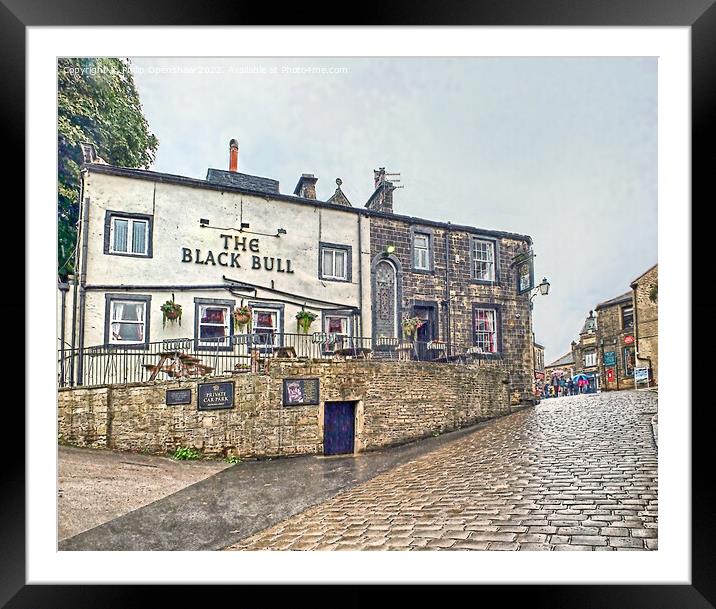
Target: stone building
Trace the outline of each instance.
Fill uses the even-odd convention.
[[[654,266],[634,280],[630,285],[633,294],[634,312],[636,331],[635,335],[636,361],[638,367],[646,367],[650,369],[652,383],[658,386],[658,264]]]
[[[630,291],[598,304],[596,308],[598,319],[597,335],[598,339],[598,350],[597,359],[601,390],[608,390],[629,389],[634,387],[635,349],[635,322],[632,292]]]
[[[375,342],[402,338],[401,318],[415,316],[425,321],[418,331],[418,340],[444,342],[449,352],[454,345],[470,347],[475,358],[503,360],[511,371],[513,384],[524,400],[532,400],[534,373],[529,295],[535,281],[532,275],[520,286],[515,260],[530,253],[532,242],[528,236],[428,220],[396,214],[393,208],[394,184],[386,179],[385,168],[375,171],[375,189],[365,206],[370,213],[371,292],[373,304],[372,335]]]
[[[210,168],[204,180],[159,172],[110,166],[99,159],[90,144],[85,146],[76,268],[77,276],[61,288],[58,337],[61,347],[79,355],[68,360],[70,382],[82,383],[96,351],[136,353],[188,339],[197,353],[232,352],[247,331],[236,325],[233,317],[244,306],[251,310],[248,328],[267,345],[280,346],[298,331],[296,316],[303,310],[317,316],[302,344],[314,342],[312,354],[331,357],[333,346],[325,337],[365,338],[378,356],[381,346],[392,348],[404,340],[402,318],[416,316],[425,322],[418,331],[421,359],[452,355],[458,347],[475,359],[496,360],[508,368],[511,389],[524,399],[531,400],[534,372],[529,297],[533,284],[530,236],[434,221],[394,213],[392,184],[384,168],[374,171],[374,191],[364,207],[353,207],[336,179],[337,189],[327,201],[317,199],[315,174],[301,173],[292,195],[282,194],[277,180],[238,172],[238,142],[231,140],[228,170]],[[181,305],[181,317],[167,317],[166,306]]]
[[[574,356],[573,350],[556,360],[545,366],[545,382],[549,382],[554,374],[570,378],[575,375]]]
[[[533,342],[534,357],[534,378],[535,392],[539,395],[543,388],[545,379],[544,346],[536,342]]]
[[[654,266],[630,283],[631,290],[609,300],[599,303],[586,319],[580,333],[579,342],[572,342],[570,353],[545,367],[548,379],[553,372],[562,372],[568,362],[572,367],[572,375],[583,373],[589,378],[592,389],[608,391],[634,388],[634,368],[648,368],[652,385],[658,384],[658,264]]]
[[[583,374],[588,378],[591,391],[600,389],[599,379],[598,350],[599,344],[597,330],[598,329],[597,318],[592,309],[589,314],[584,323],[579,335],[579,342],[573,342],[571,343],[574,364],[575,374]]]

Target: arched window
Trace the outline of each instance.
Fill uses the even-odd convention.
[[[383,260],[378,263],[375,268],[375,304],[376,309],[375,320],[375,337],[398,337],[397,300],[397,275],[395,266],[389,261]]]

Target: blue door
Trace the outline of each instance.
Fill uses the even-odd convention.
[[[347,454],[352,454],[354,450],[355,412],[355,402],[325,402],[324,427],[324,455]]]

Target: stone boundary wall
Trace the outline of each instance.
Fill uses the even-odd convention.
[[[59,389],[58,432],[60,441],[74,445],[156,453],[173,452],[178,446],[192,446],[207,455],[253,457],[323,453],[323,422],[325,401],[357,401],[355,452],[389,446],[456,429],[511,412],[509,378],[504,363],[484,361],[469,364],[442,364],[423,362],[346,361],[342,362],[273,362],[268,374],[246,374],[181,381],[160,381],[130,385]],[[232,409],[204,411],[197,410],[197,384],[204,382],[224,382],[234,380],[235,405]],[[283,378],[320,378],[320,404],[316,406],[282,406]],[[193,401],[186,405],[165,405],[166,389],[191,388]]]

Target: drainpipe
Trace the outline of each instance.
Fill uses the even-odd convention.
[[[82,206],[82,224],[84,228],[82,232],[82,244],[80,277],[79,278],[80,283],[79,296],[80,300],[79,309],[79,354],[77,376],[77,385],[83,385],[83,361],[84,337],[86,290],[85,291],[86,281],[87,254],[88,246],[88,223],[89,207],[87,199],[83,199]]]
[[[445,260],[446,264],[445,273],[445,292],[446,312],[445,317],[446,335],[447,355],[451,356],[451,321],[450,302],[449,279],[450,242],[449,241],[449,221],[448,226],[445,231]]]
[[[353,333],[358,336],[363,336],[362,331],[363,295],[362,268],[362,215],[360,212],[358,215],[358,300],[357,331]]]
[[[66,296],[69,289],[69,284],[65,283],[60,283],[58,287],[61,293],[61,313],[60,344],[60,375],[62,386],[65,386],[66,382],[65,375],[65,342],[66,310]]]
[[[639,346],[638,325],[638,321],[636,301],[636,288],[632,286],[633,295],[632,299],[633,307],[635,346],[635,360],[640,360],[647,361],[649,366],[649,374],[652,374],[652,362],[650,357],[643,357],[639,355]],[[648,379],[647,387],[651,386],[650,383],[650,379]],[[634,388],[636,388],[636,381],[634,384]]]
[[[78,267],[80,255],[80,240],[83,228],[81,221],[79,221],[78,226],[74,257],[73,274],[73,288],[71,346],[71,353],[69,377],[69,382],[70,386],[74,386],[75,382],[75,351],[76,345],[77,323],[78,272]],[[77,201],[79,210],[78,216],[81,218],[82,209],[83,207],[82,203],[85,171],[82,171],[80,179],[80,190]]]

